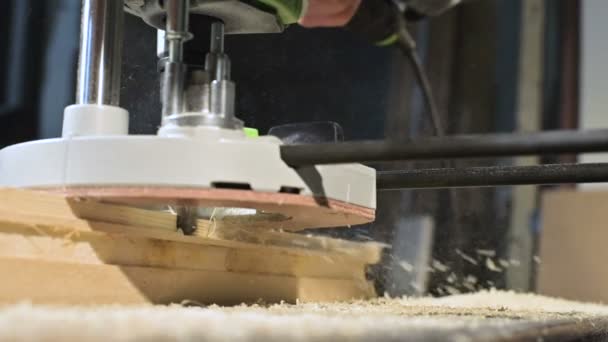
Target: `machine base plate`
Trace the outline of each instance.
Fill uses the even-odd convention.
[[[296,194],[259,192],[247,190],[185,188],[169,187],[72,187],[70,188],[52,188],[43,190],[75,198],[91,199],[111,203],[139,206],[147,206],[168,205],[213,208],[243,208],[254,209],[270,214],[269,220],[255,220],[249,224],[245,222],[243,224],[256,228],[279,229],[290,231],[295,231],[312,228],[325,228],[356,225],[373,222],[376,210],[331,199]]]

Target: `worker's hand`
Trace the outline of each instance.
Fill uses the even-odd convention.
[[[360,5],[362,0],[309,0],[307,13],[300,20],[300,25],[307,27],[339,27],[348,24],[357,11]],[[377,0],[369,0],[372,1],[379,1]]]

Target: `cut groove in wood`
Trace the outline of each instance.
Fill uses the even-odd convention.
[[[271,248],[282,248],[290,251],[305,250],[303,251],[351,255],[372,264],[379,262],[384,245],[377,243],[359,243],[323,237],[318,237],[282,232],[274,232],[261,229],[243,229],[199,219],[197,236],[185,236],[175,230],[176,216],[168,212],[153,211],[124,206],[98,203],[90,200],[78,200],[52,194],[10,189],[0,189],[0,218],[15,223],[41,226],[50,223],[54,230],[86,232],[98,231],[116,234],[136,235],[165,240],[231,247],[248,248],[258,248],[262,245]]]

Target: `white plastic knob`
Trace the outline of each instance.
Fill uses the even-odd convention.
[[[69,137],[86,136],[104,136],[127,135],[129,126],[129,115],[128,111],[120,107],[105,105],[90,105],[72,105],[67,107],[64,111],[64,116],[62,136],[65,138]]]

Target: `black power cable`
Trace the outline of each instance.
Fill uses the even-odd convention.
[[[445,132],[431,86],[421,60],[416,50],[416,43],[408,31],[405,12],[408,7],[401,6],[392,0],[363,0],[359,9],[355,15],[347,25],[346,29],[369,41],[379,45],[388,46],[393,45],[399,48],[409,60],[414,71],[415,76],[424,96],[425,103],[429,111],[433,127],[436,135],[441,137],[445,135]]]
[[[434,96],[431,84],[420,57],[417,51],[416,43],[407,29],[406,21],[401,13],[398,10],[396,15],[397,29],[397,40],[396,42],[397,46],[408,59],[411,65],[418,84],[422,92],[425,103],[430,115],[430,120],[434,130],[435,135],[442,138],[446,133],[441,118],[437,103]]]

